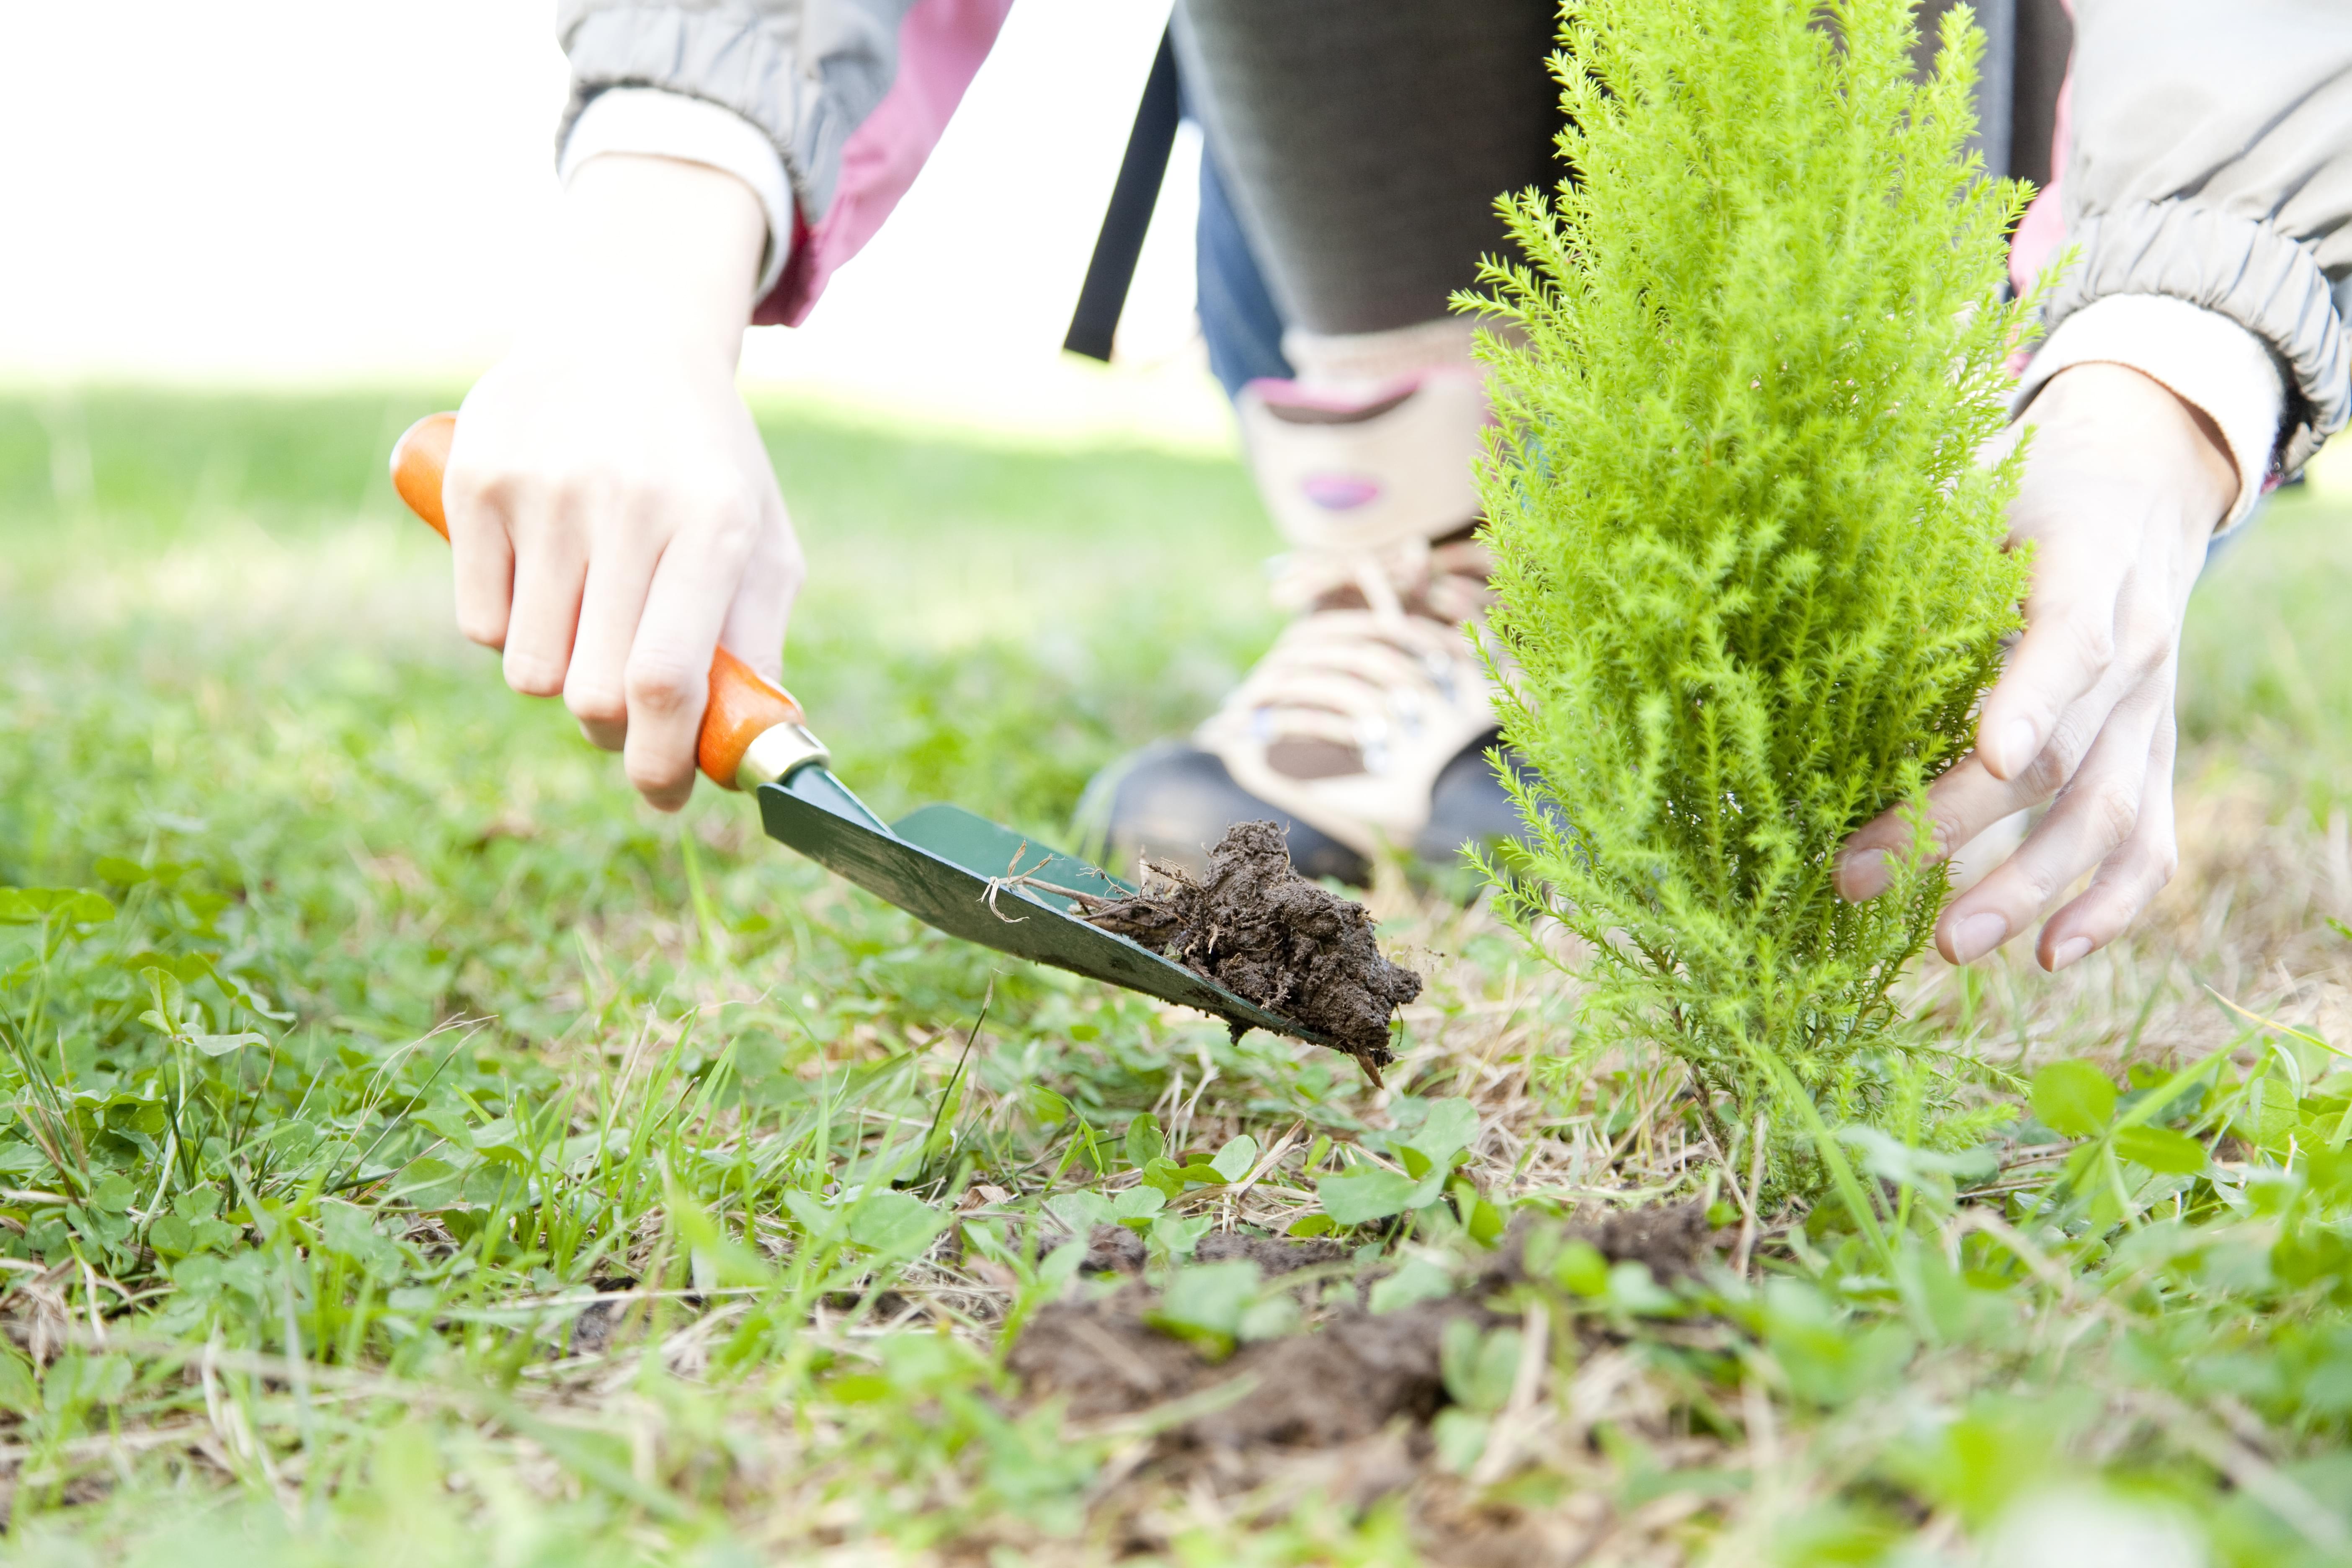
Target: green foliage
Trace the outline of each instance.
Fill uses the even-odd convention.
[[[1045,1305],[1139,1287],[1080,1278],[1093,1225],[1136,1229],[1168,1327],[1217,1349],[1371,1310],[1402,1330],[1467,1300],[1484,1310],[1442,1333],[1433,1462],[1467,1474],[1478,1510],[1633,1530],[1663,1511],[1676,1551],[1737,1562],[1906,1561],[1966,1551],[2054,1488],[2107,1499],[2201,1541],[2216,1568],[2340,1564],[2352,1486],[2352,1082],[2333,1023],[2253,1027],[2193,1060],[2116,1059],[2130,1013],[2092,999],[2032,1037],[2033,1055],[2081,1056],[2078,1133],[2035,1116],[1996,1152],[1931,1148],[1905,1117],[1829,1135],[1879,1243],[1832,1197],[1805,1227],[1763,1205],[1750,1273],[1668,1277],[1592,1245],[1596,1203],[1638,1221],[1656,1201],[1732,1196],[1693,1160],[1672,1063],[1547,1055],[1567,1004],[1516,969],[1518,939],[1443,910],[1433,1024],[1378,1103],[1332,1053],[1226,1032],[1067,975],[997,965],[776,853],[720,795],[656,818],[551,706],[521,702],[445,629],[446,556],[380,499],[380,447],[416,406],[356,398],[289,405],[94,396],[81,423],[0,402],[0,1471],[10,1561],[265,1567],[1099,1556],[1127,1498],[1173,1527],[1168,1562],[1402,1564],[1442,1551],[1409,1487],[1366,1509],[1311,1456],[1246,1475],[1243,1505],[1197,1510],[1147,1455],[1175,1408],[1099,1423],[1023,1399],[1003,1352]],[[898,630],[856,670],[794,655],[859,773],[902,805],[934,791],[1054,826],[1086,758],[1181,722],[1167,685],[1136,695],[1134,669],[1214,671],[1252,633],[1156,622],[1121,586],[1137,539],[1181,539],[1188,565],[1151,595],[1204,606],[1263,547],[1236,468],[1146,457],[1049,459],[803,426],[773,437],[813,555],[881,537],[900,572],[836,575],[803,618],[877,626],[985,573],[996,533],[1044,517],[1033,557],[1093,584],[1000,645],[988,669],[1058,671],[1086,717],[1039,759],[1001,750],[1059,691],[971,689],[975,710],[926,713],[917,692],[962,657]],[[2277,578],[2318,584],[2280,609],[2294,636],[2333,635],[2346,514],[2290,495],[2218,575],[2242,607]],[[1337,1260],[1276,1275],[1193,1259],[1227,1213],[1346,1242]],[[1368,1154],[1429,1199],[1342,1233],[1311,1190]],[[46,429],[88,435],[95,508],[45,533]],[[2188,679],[2237,679],[2235,626],[2192,621]],[[2352,712],[2352,665],[2313,663],[2322,713]],[[2214,704],[2225,742],[2261,741],[2273,718]],[[2116,976],[2175,1001],[2160,961]],[[2320,929],[2280,962],[2352,952]],[[2271,767],[2304,778],[2299,732]]]
[[[2094,1064],[2077,1060],[2061,1060],[2042,1068],[2033,1078],[2031,1100],[2035,1115],[2053,1130],[2072,1137],[2092,1137],[2103,1129],[2113,1113],[2116,1097],[2113,1084]]]
[[[1476,1111],[1465,1099],[1450,1098],[1419,1106],[1420,1122],[1389,1137],[1372,1136],[1366,1142],[1385,1146],[1402,1170],[1370,1163],[1321,1178],[1316,1188],[1325,1212],[1335,1225],[1344,1226],[1367,1224],[1426,1206],[1439,1199],[1454,1167],[1467,1160],[1466,1150],[1476,1135]]]
[[[1948,16],[1933,79],[1912,83],[1910,8],[1900,0],[1820,5],[1791,0],[1594,0],[1572,9],[1556,64],[1570,123],[1560,146],[1577,178],[1549,201],[1531,192],[1503,203],[1525,261],[1489,265],[1490,298],[1465,300],[1510,329],[1486,342],[1500,419],[1481,487],[1496,557],[1498,671],[1514,685],[1504,732],[1543,773],[1522,803],[1534,842],[1493,867],[1514,920],[1530,931],[1556,918],[1590,945],[1591,1016],[1606,1035],[1651,1036],[1684,1058],[1707,1090],[1744,1108],[1784,1096],[1787,1071],[1836,1119],[1874,1113],[1882,1091],[1868,1068],[1891,1038],[1890,986],[1928,935],[1946,881],[1908,857],[1889,893],[1861,906],[1839,900],[1832,878],[1841,839],[1884,810],[1911,803],[1969,745],[1971,711],[2016,621],[2026,562],[2001,550],[2016,460],[1980,469],[1973,455],[2002,422],[2002,359],[2019,339],[2022,308],[1997,300],[2005,233],[2024,195],[1963,156],[1978,39],[1962,12]]]
[[[1296,1302],[1285,1293],[1265,1289],[1258,1266],[1246,1260],[1202,1264],[1177,1268],[1168,1277],[1160,1304],[1149,1320],[1165,1331],[1194,1342],[1218,1360],[1231,1353],[1239,1343],[1277,1337],[1297,1331],[1299,1314]]]

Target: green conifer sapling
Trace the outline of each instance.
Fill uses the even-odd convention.
[[[1910,801],[1970,746],[1973,710],[2018,620],[2027,561],[2002,547],[2018,458],[1987,468],[1975,456],[2005,418],[2004,357],[2020,342],[2025,307],[2000,301],[2006,232],[2022,208],[2022,186],[1988,178],[1967,148],[1979,36],[1964,10],[1946,16],[1933,77],[1915,83],[1906,0],[1584,0],[1570,6],[1554,63],[1570,126],[1559,141],[1572,181],[1502,204],[1523,260],[1487,265],[1488,297],[1462,301],[1503,324],[1484,340],[1499,415],[1481,480],[1501,603],[1490,620],[1507,684],[1503,731],[1543,776],[1519,801],[1533,837],[1490,864],[1510,918],[1531,933],[1555,919],[1584,940],[1594,1038],[1653,1037],[1688,1062],[1712,1120],[1806,1095],[1832,1119],[1873,1115],[1896,1038],[1890,988],[1929,936],[1948,879],[1916,858],[1876,901],[1848,905],[1832,887],[1840,841],[1885,808]]]

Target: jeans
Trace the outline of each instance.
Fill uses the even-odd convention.
[[[1293,379],[1294,373],[1282,350],[1284,322],[1236,216],[1213,156],[1204,149],[1200,170],[1200,195],[1196,237],[1197,309],[1212,371],[1230,398],[1237,398],[1244,384],[1257,378]]]

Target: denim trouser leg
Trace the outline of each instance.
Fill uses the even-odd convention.
[[[1212,371],[1230,397],[1237,397],[1244,384],[1256,378],[1290,379],[1294,374],[1282,351],[1284,324],[1237,218],[1213,157],[1204,148],[1200,169],[1200,195],[1196,237],[1197,309]]]

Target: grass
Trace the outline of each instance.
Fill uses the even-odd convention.
[[[1381,1093],[1334,1055],[1250,1036],[945,941],[761,839],[745,802],[706,790],[680,819],[646,813],[553,708],[516,699],[448,626],[444,556],[383,493],[382,453],[428,397],[230,398],[117,392],[0,404],[0,1442],[9,1554],[42,1563],[941,1561],[1849,1563],[2039,1562],[2086,1531],[2159,1563],[2352,1562],[2351,1076],[2352,921],[2352,508],[2290,493],[2208,574],[2184,658],[2181,877],[2126,942],[2053,981],[2021,952],[1911,982],[1912,1005],[2010,1126],[1960,1163],[1884,1141],[1842,1144],[1852,1197],[1810,1212],[1754,1213],[1740,1164],[1703,1141],[1670,1065],[1580,1047],[1572,987],[1484,919],[1384,875],[1373,907],[1431,980]],[[775,411],[767,428],[814,569],[787,668],[852,781],[885,811],[945,797],[1056,839],[1095,766],[1197,717],[1275,629],[1254,584],[1267,532],[1235,465],[1139,452],[992,450]],[[1448,1350],[1444,1414],[1370,1448],[1256,1447],[1221,1470],[1190,1468],[1171,1415],[1078,1420],[1006,1370],[1022,1327],[1053,1301],[1106,1292],[1040,1244],[1105,1201],[1145,1234],[1169,1326],[1215,1344],[1297,1331],[1244,1268],[1184,1262],[1209,1233],[1334,1229],[1353,1249],[1291,1293],[1326,1332],[1360,1270],[1387,1304],[1464,1288],[1508,1218],[1508,1321]],[[1725,1245],[1696,1275],[1661,1279],[1577,1244],[1598,1215],[1706,1203]]]

